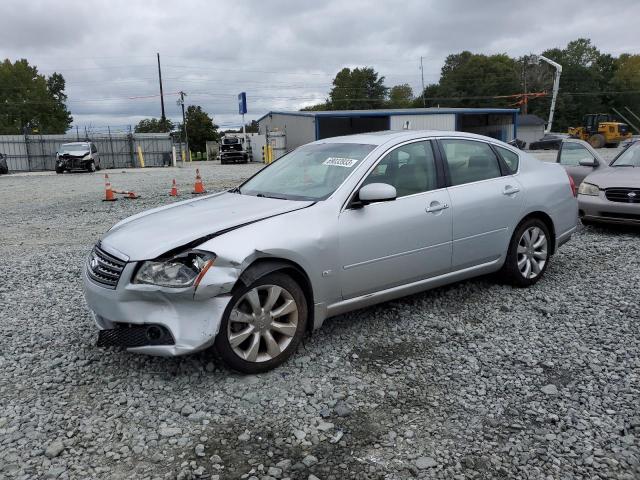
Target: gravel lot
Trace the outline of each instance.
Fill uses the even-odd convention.
[[[483,278],[450,286],[328,320],[320,331],[309,337],[294,359],[275,371],[259,376],[239,376],[216,364],[208,354],[170,359],[146,357],[95,348],[96,332],[83,300],[80,278],[85,256],[103,231],[127,215],[173,200],[166,195],[175,176],[184,198],[192,186],[195,168],[112,171],[111,180],[116,188],[137,190],[141,200],[102,203],[103,183],[101,174],[35,174],[0,177],[0,423],[0,478],[127,478],[294,479],[521,478],[534,479],[603,478],[640,479],[640,240],[639,231],[607,228],[584,228],[555,256],[544,280],[530,290],[515,290]],[[201,171],[208,190],[226,189],[258,169],[257,165],[237,166],[202,165]]]

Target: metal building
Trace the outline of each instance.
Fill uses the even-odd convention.
[[[260,133],[268,136],[272,132],[284,132],[286,139],[286,150],[290,150],[299,146],[316,140],[343,135],[385,130],[400,130],[406,128],[414,130],[443,130],[462,131],[485,135],[505,141],[516,139],[518,120],[518,109],[485,108],[481,109],[467,108],[419,108],[410,109],[358,110],[330,111],[272,111],[258,119]]]
[[[519,116],[518,121],[518,138],[526,142],[527,147],[533,142],[537,141],[543,137],[546,124],[546,121],[534,114],[524,114]]]

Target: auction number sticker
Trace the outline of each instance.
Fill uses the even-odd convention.
[[[333,166],[337,166],[349,168],[353,167],[358,161],[357,159],[344,158],[336,157],[328,157],[323,163],[324,165]]]

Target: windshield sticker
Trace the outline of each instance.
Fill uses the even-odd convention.
[[[353,167],[358,161],[357,159],[344,158],[334,157],[328,157],[323,163],[324,165],[333,166],[337,166],[349,168]]]

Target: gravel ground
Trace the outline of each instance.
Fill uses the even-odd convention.
[[[175,176],[183,193],[191,189],[194,173],[192,166],[180,169],[130,170],[110,174],[115,188],[134,189],[143,197],[137,201],[100,202],[103,191],[101,174],[43,174],[0,177],[0,393],[0,478],[125,478],[296,479],[521,478],[532,479],[605,478],[640,479],[640,292],[640,244],[638,231],[606,228],[584,228],[555,256],[544,280],[525,291],[501,286],[485,278],[453,285],[328,320],[287,364],[263,376],[240,376],[217,365],[207,353],[181,358],[154,358],[95,348],[96,332],[83,300],[80,277],[84,259],[96,239],[117,220],[144,209],[171,201],[167,194]],[[202,165],[204,184],[211,190],[225,189],[260,168],[256,165],[236,166]]]

